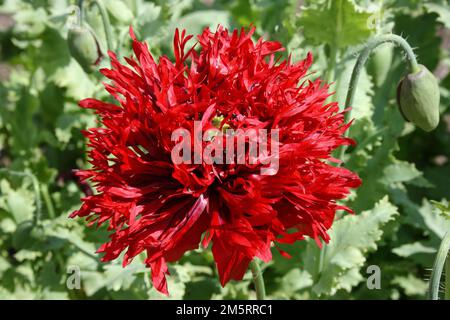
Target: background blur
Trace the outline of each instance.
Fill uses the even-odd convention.
[[[173,0],[168,1],[106,0],[105,4],[113,27],[113,45],[119,56],[130,56],[129,24],[133,26],[139,39],[146,40],[153,55],[170,54],[174,28],[186,28],[189,33],[197,34],[206,26],[216,27],[219,23],[229,28],[257,26],[257,36],[279,41],[287,48],[284,57],[291,55],[293,60],[303,59],[310,50],[314,57],[312,78],[321,77],[333,83],[334,99],[343,104],[351,71],[358,51],[367,39],[376,34],[391,32],[404,36],[416,50],[419,61],[435,73],[441,84],[441,122],[437,130],[428,134],[403,121],[396,108],[395,97],[396,86],[406,68],[402,52],[388,45],[378,50],[362,76],[353,115],[356,119],[351,135],[359,143],[346,165],[361,176],[365,184],[347,202],[357,214],[343,217],[333,227],[330,244],[321,252],[312,241],[304,241],[287,249],[293,256],[292,260],[283,258],[274,249],[274,261],[264,266],[264,274],[269,297],[279,299],[423,299],[425,295],[435,252],[445,231],[450,227],[439,207],[445,207],[450,196],[450,75],[450,6],[448,1],[388,0],[384,1],[352,0],[303,1],[299,0]],[[150,287],[149,272],[138,259],[123,270],[120,262],[100,263],[95,251],[108,235],[105,229],[87,228],[85,221],[67,219],[68,215],[80,205],[80,197],[92,191],[90,186],[77,181],[71,170],[87,167],[85,141],[79,130],[96,125],[94,113],[77,107],[78,100],[89,97],[108,99],[101,83],[104,79],[98,72],[86,73],[70,55],[66,39],[68,30],[74,20],[74,0],[0,0],[0,299],[160,299],[165,298]],[[242,299],[255,298],[250,273],[242,282],[234,282],[221,289],[210,251],[201,250],[186,255],[179,264],[170,265],[169,290],[173,299]],[[102,53],[106,53],[106,39],[98,9],[85,0],[85,20],[96,34]],[[368,266],[380,267],[381,289],[368,289]],[[108,67],[108,58],[103,58],[101,66]]]

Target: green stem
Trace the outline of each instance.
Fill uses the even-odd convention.
[[[97,7],[101,16],[106,38],[107,45],[107,49],[110,51],[114,50],[111,24],[110,22],[108,13],[106,9],[102,0],[91,0],[93,4],[95,4]],[[80,9],[80,20],[82,19],[83,15],[83,6],[84,0],[78,0],[78,5]]]
[[[445,265],[445,300],[450,300],[450,255],[447,251],[447,255]]]
[[[54,208],[51,197],[48,190],[48,186],[47,185],[43,185],[41,189],[41,190],[44,200],[47,210],[48,214],[51,219],[54,219],[56,216]]]
[[[329,53],[327,73],[325,78],[327,83],[330,84],[332,83],[335,77],[336,73],[336,67],[338,60],[338,56],[340,45],[341,40],[339,35],[342,33],[343,20],[342,14],[343,4],[342,0],[336,1],[338,0],[329,0],[327,5],[329,9],[336,13],[336,20],[334,21],[336,32],[336,37],[334,37],[333,42],[329,46]],[[333,97],[330,95],[326,101],[328,103],[332,101]],[[334,84],[336,87],[336,82]]]
[[[420,69],[413,50],[406,40],[400,36],[393,34],[388,34],[386,35],[381,35],[371,39],[359,55],[353,70],[348,89],[345,104],[346,108],[353,107],[357,86],[361,73],[372,51],[380,45],[384,43],[392,43],[401,47],[406,54],[409,64],[410,73],[418,72]],[[341,147],[339,159],[343,160],[344,155],[347,149],[347,146]],[[345,122],[347,123],[351,118],[351,108],[345,115]],[[349,128],[344,135],[349,136]]]
[[[328,69],[326,75],[326,79],[327,83],[331,83],[333,81],[335,74],[336,65],[337,61],[337,55],[338,51],[335,45],[330,48],[330,54],[329,58]]]
[[[82,27],[83,18],[84,20],[83,9],[83,4],[84,0],[78,0],[79,15],[78,18],[78,26]]]
[[[249,266],[251,270],[255,287],[256,292],[256,296],[258,300],[264,300],[265,298],[265,288],[264,281],[260,266],[256,260],[252,260]]]
[[[114,50],[112,33],[111,26],[108,13],[107,12],[105,8],[104,4],[102,0],[94,0],[94,2],[97,6],[101,15],[106,37],[107,45],[109,51],[113,51]]]
[[[429,284],[428,295],[428,299],[433,300],[438,300],[439,296],[439,288],[441,281],[442,272],[445,264],[446,264],[446,272],[450,271],[449,270],[448,262],[449,260],[448,255],[450,247],[450,231],[445,234],[445,235],[438,250],[434,264]],[[447,300],[450,289],[448,285],[448,274],[445,274],[446,278],[445,285],[446,285],[445,292],[445,296]]]

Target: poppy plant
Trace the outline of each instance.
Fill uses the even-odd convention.
[[[354,143],[344,135],[351,123],[345,123],[344,113],[335,102],[327,103],[329,85],[318,79],[310,80],[308,70],[313,62],[311,53],[302,61],[281,60],[279,52],[285,50],[279,42],[252,39],[255,29],[230,32],[221,26],[214,32],[207,28],[198,36],[196,45],[187,47],[192,36],[176,30],[173,45],[174,62],[164,55],[155,60],[145,43],[138,41],[130,28],[134,55],[121,63],[113,52],[109,52],[112,68],[100,70],[111,82],[104,85],[117,104],[91,99],[81,100],[80,107],[94,109],[100,118],[101,126],[83,132],[89,141],[89,158],[93,168],[78,171],[79,178],[92,181],[98,193],[82,198],[83,205],[70,216],[85,217],[92,224],[107,224],[111,233],[109,241],[97,250],[104,254],[103,261],[115,260],[122,252],[124,267],[139,253],[145,252],[154,287],[164,293],[168,293],[166,277],[169,273],[167,263],[179,260],[187,251],[210,245],[222,286],[232,279],[241,280],[251,261],[256,258],[266,262],[272,259],[271,247],[278,248],[279,243],[292,243],[307,236],[313,238],[320,247],[323,240],[329,242],[327,231],[331,226],[337,210],[352,211],[336,202],[362,183],[357,175],[347,169],[331,164],[337,161],[330,155],[337,147]],[[277,157],[278,170],[261,175],[262,160],[238,162],[216,163],[208,161],[174,162],[170,154],[179,141],[172,139],[172,133],[181,128],[194,134],[194,123],[200,121],[203,131],[213,128],[240,130],[277,130],[276,142],[269,134],[268,144],[277,144],[278,153],[266,157]],[[213,136],[193,143],[200,143],[203,150],[220,139]]]

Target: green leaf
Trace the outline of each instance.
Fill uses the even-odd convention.
[[[279,288],[274,296],[279,297],[291,297],[302,290],[309,287],[314,284],[311,275],[307,271],[296,268],[291,270],[284,275],[282,277],[280,281]]]
[[[131,265],[124,268],[119,264],[110,264],[105,266],[105,270],[104,274],[105,278],[103,286],[109,290],[117,291],[121,289],[129,289],[135,279],[135,275],[136,271],[143,270],[148,272],[144,265]]]
[[[353,1],[349,0],[334,0],[332,1],[327,1],[326,4],[307,8],[302,13],[300,23],[304,28],[304,34],[307,41],[315,45],[318,45],[326,43],[339,49],[345,47],[359,44],[365,40],[371,35],[371,31],[369,27],[369,19],[373,13],[366,12],[357,7]]]
[[[175,27],[182,29],[186,29],[188,34],[200,34],[205,27],[209,27],[213,30],[215,30],[219,24],[227,28],[231,27],[230,26],[229,21],[230,17],[228,12],[224,11],[216,10],[204,10],[202,11],[198,11],[185,15],[171,24],[171,29],[175,30]]]
[[[62,285],[63,281],[63,276],[59,271],[58,273],[58,268],[57,264],[53,261],[50,261],[46,262],[38,273],[37,282],[41,284],[42,286],[50,288],[54,290],[57,289],[65,289]]]
[[[434,70],[439,62],[440,56],[440,47],[442,40],[437,34],[438,27],[437,20],[437,15],[433,13],[429,13],[418,16],[414,16],[407,14],[397,16],[393,33],[400,34],[407,39],[409,44],[415,49],[415,53],[418,57],[421,64],[425,65],[430,70]]]
[[[413,242],[415,243],[407,244],[403,245],[399,247],[393,249],[392,252],[401,257],[409,257],[416,254],[426,254],[435,253],[436,249],[432,247],[428,247],[419,242]]]
[[[104,2],[107,9],[113,17],[120,21],[121,22],[128,24],[132,22],[133,18],[133,14],[129,7],[122,1],[120,0],[108,0]]]
[[[47,244],[49,247],[56,246],[62,246],[67,242],[71,244],[75,248],[80,251],[91,257],[93,260],[97,260],[97,258],[94,254],[96,250],[94,243],[88,242],[83,239],[81,233],[79,229],[70,230],[67,225],[57,225],[47,224],[48,228],[47,234],[50,238]]]
[[[71,59],[69,64],[57,70],[53,74],[51,78],[55,83],[59,87],[67,89],[66,96],[74,99],[77,101],[86,98],[91,97],[98,86],[94,84],[78,63],[73,59]],[[62,104],[60,107],[63,108]]]
[[[0,273],[2,274],[8,269],[11,267],[10,262],[5,258],[1,256],[0,257]]]
[[[423,224],[428,232],[429,231],[440,239],[442,239],[447,231],[450,230],[450,220],[446,220],[446,218],[442,215],[440,210],[432,205],[428,200],[424,199],[422,206],[419,210],[419,213],[423,220]]]
[[[35,55],[36,53],[35,59],[40,62],[38,65],[43,68],[47,77],[51,77],[53,73],[58,71],[58,69],[66,66],[71,62],[71,58],[66,40],[62,36],[59,30],[55,28],[51,27],[47,27],[43,33],[41,37],[42,42],[40,46],[36,50]]]
[[[392,155],[393,151],[398,147],[397,140],[401,133],[404,126],[404,122],[400,114],[397,110],[391,108],[386,110],[386,117],[387,121],[386,126],[380,133],[374,132],[377,137],[374,142],[368,146],[371,150],[366,151],[367,161],[362,161],[358,164],[362,166],[353,166],[351,158],[349,168],[356,170],[362,180],[370,183],[363,183],[356,192],[356,198],[350,205],[356,212],[370,208],[374,203],[382,198],[389,191],[389,186],[383,183],[383,177],[381,174],[387,166],[393,163],[394,159]],[[381,143],[378,137],[382,137]]]
[[[11,146],[11,152],[15,155],[23,156],[26,154],[30,154],[33,148],[39,143],[40,135],[34,119],[35,113],[39,105],[38,99],[30,93],[30,86],[21,86],[14,91],[19,96],[17,101],[11,101],[11,108],[0,108],[0,116],[4,119],[6,127],[8,131],[8,142]]]
[[[82,265],[79,265],[81,270],[82,278],[82,285],[84,289],[90,297],[101,290],[106,290],[111,292],[115,292],[125,290],[131,290],[140,273],[147,273],[146,276],[149,277],[149,271],[141,261],[134,261],[124,269],[118,260],[104,265],[103,266],[104,271],[100,272],[95,268],[96,264],[88,264],[82,259]],[[81,259],[84,257],[80,256],[76,259]]]
[[[14,19],[16,23],[13,31],[18,37],[23,38],[35,37],[41,34],[45,29],[46,23],[48,16],[44,8],[33,8],[29,5],[21,6],[20,5],[14,8],[12,7],[9,9],[15,10]]]
[[[219,294],[221,289],[220,283],[216,278],[212,277],[200,277],[202,278],[192,280],[186,284],[184,299],[189,300],[211,299],[213,294]]]
[[[307,249],[303,256],[306,270],[311,274],[314,280],[314,284],[312,288],[313,292],[318,295],[331,295],[340,289],[350,290],[354,286],[360,282],[362,278],[359,274],[359,269],[365,264],[367,252],[377,248],[376,242],[380,240],[383,233],[382,227],[388,222],[392,220],[398,214],[397,208],[388,201],[387,196],[375,205],[373,209],[364,212],[356,216],[349,215],[335,222],[329,233],[331,239],[328,245],[324,246],[322,254],[313,241],[309,241]]]
[[[424,5],[428,12],[433,12],[437,14],[438,14],[439,18],[438,19],[439,22],[443,23],[446,28],[450,28],[450,8],[447,2],[447,5],[432,3],[426,3]]]
[[[422,172],[417,169],[414,164],[404,161],[400,161],[396,160],[393,164],[387,166],[383,171],[383,176],[382,180],[387,186],[394,183],[398,183],[407,182],[422,176]]]
[[[424,235],[429,237],[429,239],[434,245],[438,245],[443,237],[450,227],[450,220],[448,220],[442,215],[441,210],[431,204],[427,199],[423,199],[421,207],[409,199],[408,195],[398,190],[393,190],[392,195],[396,203],[402,206],[405,214],[405,222],[423,231]]]
[[[441,199],[443,198],[450,199],[450,188],[448,187],[449,183],[450,171],[450,162],[442,166],[430,166],[424,169],[424,174],[430,182],[435,187],[428,190],[427,195],[428,198]],[[444,144],[448,144],[448,134],[444,133],[441,134]],[[450,154],[446,152],[442,154]],[[439,137],[436,135],[437,139]]]
[[[211,299],[214,300],[227,300],[234,299],[243,300],[247,300],[251,297],[254,299],[254,293],[249,292],[249,285],[252,281],[245,279],[243,280],[234,282],[230,282],[223,288],[221,288],[221,292],[218,294],[214,294]],[[251,295],[253,294],[253,298]]]
[[[441,202],[433,201],[432,199],[431,203],[437,208],[441,211],[441,214],[445,219],[450,220],[450,203],[447,201],[446,200]]]
[[[400,286],[404,291],[406,295],[411,296],[419,295],[421,296],[425,295],[426,292],[428,287],[428,284],[424,281],[416,277],[411,274],[408,274],[408,276],[398,276],[396,277],[392,280],[392,284],[396,284]]]
[[[9,212],[17,224],[33,218],[33,213],[35,209],[34,192],[22,188],[14,190],[6,180],[1,180],[0,185],[0,191],[2,195],[0,198],[0,208],[2,208]]]
[[[352,56],[347,56],[343,62],[338,65],[338,72],[337,70],[338,77],[336,81],[337,85],[336,92],[336,99],[343,108],[352,108],[352,118],[360,120],[365,117],[372,118],[374,106],[372,102],[373,92],[373,84],[365,69],[362,70],[358,83],[358,88],[355,94],[354,104],[351,106],[346,106],[345,103],[346,98],[351,75],[356,62],[356,58]]]

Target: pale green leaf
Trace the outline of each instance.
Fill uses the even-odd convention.
[[[335,0],[328,1],[323,5],[306,8],[302,13],[300,23],[303,27],[306,40],[316,45],[327,43],[338,48],[345,48],[345,47],[359,44],[365,40],[371,35],[370,24],[369,23],[372,13],[364,11],[356,6],[354,2],[350,0]]]
[[[445,219],[450,220],[450,204],[448,201],[444,200],[441,202],[433,201],[432,199],[432,204],[441,211],[441,214]]]
[[[204,10],[187,14],[172,23],[171,29],[179,28],[180,29],[186,29],[188,34],[200,34],[205,27],[209,27],[213,30],[215,30],[219,24],[226,28],[230,28],[230,18],[229,13],[225,11],[215,10]]]
[[[280,287],[279,291],[275,296],[287,296],[287,297],[291,296],[305,288],[310,287],[313,283],[312,277],[307,271],[296,268],[289,271],[281,278],[279,287]]]
[[[342,274],[339,281],[336,286],[336,289],[342,289],[348,291],[346,292],[351,292],[352,288],[356,286],[362,281],[364,280],[364,279],[360,272],[360,268],[359,267],[355,267]]]
[[[106,7],[109,12],[113,17],[122,22],[127,24],[133,21],[133,14],[129,7],[122,1],[120,0],[106,0],[108,1],[104,1]]]
[[[419,295],[425,295],[426,292],[428,287],[428,284],[424,281],[418,278],[411,274],[406,275],[408,276],[400,276],[396,277],[392,280],[392,284],[396,284],[400,286],[404,291],[406,295],[410,296]]]
[[[387,166],[383,171],[383,177],[382,179],[383,183],[387,184],[407,182],[422,176],[422,173],[416,168],[414,164],[403,161],[395,161],[395,163]]]
[[[381,239],[383,233],[382,228],[386,223],[393,219],[398,214],[397,208],[388,201],[387,196],[375,205],[374,209],[363,212],[359,215],[355,216],[348,215],[340,220],[336,221],[329,233],[331,239],[328,245],[324,246],[322,254],[314,243],[310,242],[304,256],[306,270],[312,275],[314,280],[313,291],[319,296],[325,294],[329,295],[334,293],[339,289],[344,289],[349,290],[362,279],[358,271],[364,264],[366,260],[367,252],[377,248],[376,242]]]
[[[71,59],[70,64],[62,68],[59,68],[51,77],[55,84],[63,88],[67,88],[67,96],[72,98],[78,101],[79,100],[92,96],[96,88],[96,86],[87,75],[83,70],[79,64],[73,59]]]
[[[0,191],[3,196],[0,199],[0,208],[4,209],[10,213],[16,223],[18,224],[26,220],[31,220],[33,217],[33,213],[35,209],[35,197],[34,192],[29,190],[20,188],[21,189],[14,190],[6,180],[2,180],[0,184]]]
[[[439,15],[438,20],[438,21],[444,24],[446,28],[450,28],[450,8],[448,4],[447,5],[432,3],[427,3],[424,5],[428,12],[433,12]]]
[[[358,83],[358,88],[356,91],[353,106],[347,106],[345,104],[346,98],[351,75],[356,62],[356,58],[352,56],[347,56],[344,60],[338,67],[338,73],[336,92],[336,100],[342,108],[352,108],[352,118],[360,120],[365,117],[370,118],[372,117],[374,110],[374,106],[372,102],[373,92],[373,83],[365,69],[362,70],[360,76]]]
[[[446,218],[442,215],[440,210],[432,205],[428,200],[424,199],[421,208],[419,209],[419,213],[423,220],[423,224],[425,225],[426,229],[432,232],[436,236],[440,239],[442,239],[447,231],[450,229],[450,220],[446,220]]]
[[[408,257],[417,254],[424,254],[422,253],[428,254],[436,252],[436,249],[432,247],[428,247],[419,242],[413,242],[415,243],[407,244],[403,245],[394,249],[391,251],[401,257]]]

